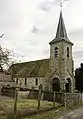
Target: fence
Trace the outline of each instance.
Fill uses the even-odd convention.
[[[55,95],[55,102],[63,104],[64,98],[64,93],[63,92],[59,92],[47,91],[42,91],[42,95],[44,96],[42,96],[43,100],[53,101],[54,99],[54,95]],[[55,93],[55,94],[54,94],[54,93]]]
[[[28,88],[28,90],[20,92],[18,87],[10,87],[12,88],[8,87],[3,87],[1,93],[3,95],[5,95],[11,97],[13,101],[12,100],[13,104],[13,112],[16,113],[16,110],[24,109],[28,109],[29,107],[29,109],[40,110],[44,109],[48,109],[52,108],[50,109],[56,108],[56,107],[61,105],[63,103],[59,100],[62,98],[63,98],[61,94],[62,94],[64,93],[52,92],[47,92],[43,90],[39,89],[39,91],[37,90],[29,90]],[[22,93],[23,93],[23,95],[22,99],[20,98]],[[24,94],[25,91],[25,95]],[[56,103],[57,102],[59,103]]]
[[[40,90],[35,90],[27,89],[23,91],[20,92],[18,87],[14,87],[10,88],[9,87],[5,87],[1,92],[2,95],[6,95],[10,97],[13,97],[13,112],[16,113],[16,110],[25,109],[25,110],[28,109],[40,110],[46,108],[56,108],[56,106],[59,106],[64,105],[65,107],[69,107],[74,106],[80,104],[82,100],[81,99],[81,94],[79,93],[67,93],[59,92],[45,91],[40,88],[38,89]]]

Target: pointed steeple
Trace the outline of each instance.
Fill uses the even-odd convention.
[[[67,35],[65,26],[62,14],[62,10],[60,13],[59,21],[56,34],[56,38],[58,37],[61,38],[65,38],[63,37],[67,38]]]
[[[73,43],[68,39],[66,30],[63,18],[62,13],[62,9],[60,12],[60,15],[57,29],[56,36],[49,44],[52,44],[63,40],[73,45]]]

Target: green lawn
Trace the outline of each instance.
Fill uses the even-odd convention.
[[[10,110],[12,113],[13,109],[14,100],[7,98],[3,98],[5,97],[0,96],[0,119],[7,119],[7,115],[9,112]]]
[[[14,99],[10,98],[6,97],[8,98],[4,98],[3,96],[1,97],[0,98],[0,119],[7,119],[7,114],[9,113],[13,113],[14,105]],[[37,100],[25,99],[19,99],[17,105],[17,111],[28,110],[33,110],[33,109],[37,110],[38,101]],[[53,102],[45,101],[41,101],[41,104],[40,109],[44,108],[51,107],[53,106]],[[58,105],[57,103],[56,106]]]
[[[29,99],[22,99],[18,101],[18,105],[17,109],[21,109],[28,108],[26,109],[30,108],[28,109],[34,109],[32,108],[37,109],[38,101],[37,100]],[[44,101],[40,101],[40,108],[48,107],[52,107],[53,103],[53,102]]]

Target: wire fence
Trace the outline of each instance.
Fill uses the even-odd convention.
[[[68,106],[69,107],[71,108],[73,106],[77,106],[75,105],[81,104],[81,97],[80,93],[68,93],[48,91],[42,90],[43,89],[39,87],[39,90],[31,89],[26,89],[28,88],[21,89],[18,87],[3,87],[1,91],[0,102],[0,114],[2,115],[6,114],[11,113],[11,115],[16,115],[18,114],[20,118],[20,116],[24,116],[25,113],[25,115],[28,114],[34,114],[39,112],[43,112],[47,110],[54,109],[63,105],[65,106],[65,108],[66,110]],[[8,117],[3,117],[6,118]],[[1,114],[2,113],[4,114]],[[0,118],[1,119],[1,116]]]
[[[17,110],[24,110],[25,108],[25,110],[29,109],[27,110],[34,110],[32,109],[37,110],[48,108],[57,108],[55,107],[59,106],[63,104],[63,93],[55,92],[45,91],[40,89],[38,90],[33,90],[29,89],[25,91],[20,91],[18,87],[10,87],[12,88],[8,87],[3,87],[1,91],[1,95],[7,96],[11,98],[10,99],[8,99],[8,103],[6,99],[6,103],[9,105],[11,105],[11,108],[15,114]]]

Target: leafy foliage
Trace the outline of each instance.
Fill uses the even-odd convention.
[[[76,89],[79,91],[83,91],[83,63],[81,63],[81,67],[76,69],[75,72],[76,85]]]
[[[11,63],[11,60],[14,54],[13,52],[7,49],[2,49],[0,45],[0,70],[3,70],[4,67],[9,67]]]

